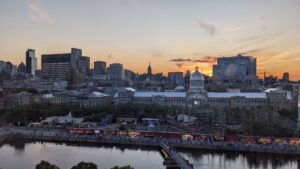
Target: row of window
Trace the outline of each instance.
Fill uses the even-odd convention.
[[[134,100],[136,102],[159,102],[174,103],[185,103],[186,101],[186,99],[184,98],[169,98],[155,99],[151,98],[153,97],[145,98],[135,97]]]

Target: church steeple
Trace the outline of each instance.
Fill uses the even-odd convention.
[[[147,71],[147,75],[150,80],[152,77],[152,69],[150,64],[150,60],[149,62],[149,65]]]

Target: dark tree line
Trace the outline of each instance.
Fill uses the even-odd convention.
[[[65,104],[61,104],[39,103],[41,104],[36,104],[24,106],[19,106],[12,108],[7,108],[0,110],[0,121],[3,122],[9,123],[24,122],[28,122],[39,121],[47,117],[52,116],[64,116],[71,112],[73,116],[78,117],[84,117],[88,121],[92,121],[97,122],[102,119],[103,119],[108,115],[112,115],[113,117],[120,116],[124,116],[141,118],[146,117],[156,117],[154,118],[164,117],[167,112],[175,112],[175,109],[169,108],[167,106],[156,104],[141,104],[133,103],[115,104],[111,104],[101,105],[97,107],[93,108],[82,108],[77,105]]]
[[[79,163],[75,166],[74,166],[70,169],[98,169],[97,165],[93,163],[81,162]],[[61,169],[55,165],[48,163],[50,162],[45,161],[41,161],[40,163],[36,165],[35,169]],[[110,169],[134,169],[134,168],[128,165],[129,166],[115,166],[112,168]]]

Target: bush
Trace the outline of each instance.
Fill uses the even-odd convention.
[[[74,166],[70,169],[97,169],[97,165],[93,163],[79,162],[81,163],[79,163],[75,166]]]
[[[112,168],[110,169],[134,169],[134,167],[132,167],[128,165],[129,166],[125,166],[119,167],[121,166],[115,166]]]
[[[37,164],[35,168],[38,169],[60,169],[60,168],[54,165],[53,165],[46,161],[41,161],[41,163]]]

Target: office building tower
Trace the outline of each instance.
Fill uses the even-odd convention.
[[[79,63],[78,66],[79,72],[80,72],[84,75],[88,75],[90,71],[90,58],[85,56],[83,56],[79,59]]]
[[[213,66],[213,80],[216,81],[223,83],[236,84],[256,84],[258,83],[258,79],[256,75],[256,58],[255,58],[251,56],[243,56],[239,54],[239,55],[231,57],[226,57],[218,58],[217,60],[217,64]]]
[[[108,74],[111,80],[120,80],[125,79],[125,71],[123,69],[123,65],[119,63],[112,63],[114,64],[110,64],[108,71]]]
[[[184,83],[183,72],[168,72],[168,77],[169,83],[173,88],[179,86],[184,86]]]
[[[106,69],[106,62],[102,61],[95,61],[94,64],[94,74],[97,75],[102,74],[106,74],[107,70]]]
[[[17,72],[20,73],[26,73],[26,65],[22,62],[18,65]]]
[[[33,49],[28,49],[26,52],[26,73],[30,74],[31,75],[35,76],[35,72],[37,67],[37,58],[35,56],[35,50]]]
[[[70,69],[77,70],[78,70],[79,59],[80,60],[82,56],[82,50],[80,49],[75,48],[71,48],[70,59]]]
[[[45,54],[47,55],[42,55],[42,76],[44,79],[63,80],[68,80],[69,78],[71,65],[70,62],[70,54]]]
[[[289,73],[288,72],[285,72],[283,73],[282,82],[288,83],[286,82],[289,82]]]
[[[81,49],[71,48],[71,53],[53,54],[46,54],[42,55],[42,78],[47,79],[68,80],[69,82],[76,83],[85,79],[85,77],[89,71],[90,67],[90,61],[89,57],[82,56],[82,51]]]

